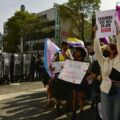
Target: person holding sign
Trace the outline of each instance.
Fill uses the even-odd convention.
[[[78,102],[78,98],[80,98],[80,113],[80,117],[83,117],[83,111],[84,103],[85,91],[86,83],[83,77],[83,80],[81,84],[72,84],[73,88],[73,98],[72,105],[73,109],[72,120],[76,120],[77,119],[76,116],[76,110],[77,108],[76,107],[79,103]],[[74,54],[74,60],[76,61],[85,62],[85,58],[87,54],[85,50],[85,48],[79,47],[77,47]]]
[[[95,38],[94,41],[94,49],[96,56],[97,59],[100,65],[102,74],[102,83],[100,87],[101,89],[101,98],[102,120],[120,120],[120,32],[118,30],[118,26],[116,23],[117,36],[116,34],[117,46],[112,43],[109,43],[106,48],[107,52],[108,50],[109,56],[106,58],[104,57],[101,50],[100,45],[100,44],[99,40]]]
[[[56,72],[55,77],[52,84],[53,96],[54,97],[56,98],[57,102],[56,107],[59,112],[60,112],[60,101],[63,100],[67,100],[67,101],[69,100],[71,96],[71,92],[70,89],[71,91],[70,83],[69,83],[57,78],[59,73],[57,73]],[[56,53],[54,56],[53,62],[54,60],[54,62],[61,61],[65,61],[67,59],[73,59],[70,51],[68,47],[68,43],[64,41],[63,40],[61,47],[61,51]],[[53,69],[54,71],[54,68]]]

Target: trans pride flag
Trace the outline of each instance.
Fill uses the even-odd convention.
[[[52,70],[51,72],[49,68],[52,62],[53,57],[56,52],[60,50],[57,45],[50,40],[48,39],[46,39],[44,46],[44,66],[46,70],[50,77],[54,77],[53,76]]]

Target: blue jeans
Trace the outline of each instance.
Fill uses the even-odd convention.
[[[102,120],[120,120],[120,88],[117,88],[117,94],[111,96],[107,94],[102,92],[101,95],[101,100],[102,114]]]

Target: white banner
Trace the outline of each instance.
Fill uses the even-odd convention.
[[[96,33],[96,37],[98,38],[102,38],[110,36],[116,35],[115,19],[115,10],[108,10],[106,11],[98,11],[96,14],[96,24],[98,29]]]
[[[69,82],[76,84],[80,84],[82,81],[85,75],[87,70],[88,70],[89,64],[89,63],[75,61],[67,60],[66,59],[64,67],[60,73],[58,77],[58,78],[63,80]]]
[[[61,61],[59,62],[52,62],[52,67],[56,69],[52,72],[56,73],[59,73],[62,69],[64,65],[65,61]]]

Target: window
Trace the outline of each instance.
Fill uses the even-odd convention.
[[[46,19],[47,19],[47,14],[40,16],[41,18]]]

